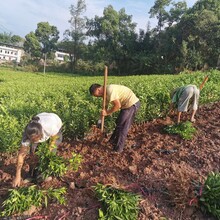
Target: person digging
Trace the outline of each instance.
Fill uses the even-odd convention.
[[[46,141],[50,138],[50,145],[49,143],[50,150],[56,152],[57,148],[52,147],[55,145],[57,147],[61,144],[62,140],[62,131],[61,133],[62,122],[58,115],[57,115],[53,113],[48,113],[44,112],[37,115],[32,118],[32,119],[27,125],[24,130],[20,149],[18,155],[16,169],[16,174],[14,180],[13,178],[12,187],[16,187],[21,185],[21,171],[26,155],[30,152],[31,155],[34,155],[35,149],[37,148],[38,144]],[[52,178],[48,178],[48,180],[50,179]]]
[[[136,113],[140,106],[140,102],[136,95],[135,95],[131,89],[125,86],[121,85],[120,85],[111,84],[106,86],[106,106],[108,107],[109,104],[111,104],[111,107],[107,109],[103,109],[101,112],[101,116],[108,116],[115,112],[119,111],[120,109],[120,112],[116,120],[116,126],[109,140],[109,143],[113,145],[113,150],[117,152],[122,152],[124,147],[128,132],[133,122]],[[104,86],[103,86],[99,84],[92,84],[89,89],[91,95],[95,96],[96,97],[103,97],[104,95]]]
[[[177,109],[177,124],[179,124],[181,120],[181,116],[182,112],[187,112],[189,104],[193,105],[192,106],[192,112],[190,120],[192,122],[196,122],[195,115],[198,108],[199,99],[200,95],[200,92],[204,86],[204,85],[208,79],[208,76],[206,76],[199,88],[199,89],[194,85],[190,85],[184,86],[174,89],[171,93],[171,98],[172,100],[170,106],[169,114],[175,109]]]

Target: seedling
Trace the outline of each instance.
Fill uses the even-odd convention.
[[[9,216],[15,214],[19,214],[30,209],[32,205],[33,206],[38,207],[44,206],[43,205],[47,207],[49,198],[50,199],[56,199],[57,202],[61,204],[65,204],[65,200],[64,196],[66,192],[66,188],[64,187],[57,189],[52,189],[52,188],[45,190],[37,189],[36,185],[32,185],[34,186],[20,188],[18,189],[10,189],[9,197],[3,202],[3,206],[4,210],[1,212],[0,216]]]
[[[101,201],[103,205],[102,209],[99,209],[99,220],[116,220],[114,219],[123,220],[132,220],[137,219],[139,210],[138,205],[139,200],[140,202],[140,196],[136,195],[135,194],[114,188],[102,185],[103,184],[97,184],[95,187],[95,191],[99,200],[100,201]]]
[[[82,160],[82,156],[74,153],[72,153],[72,158],[70,159],[66,159],[62,157],[57,155],[55,152],[51,151],[50,151],[48,146],[44,144],[42,144],[36,153],[38,155],[39,159],[39,165],[37,168],[43,178],[46,178],[50,176],[59,177],[63,176],[68,170],[72,170],[77,171],[80,165]]]
[[[220,173],[217,173],[211,172],[208,176],[206,180],[202,189],[202,193],[200,198],[199,199],[199,204],[202,210],[202,211],[210,213],[218,219],[220,219]]]
[[[165,127],[164,128],[165,132],[169,133],[170,134],[179,134],[181,138],[185,139],[186,140],[191,140],[196,132],[196,128],[194,127],[193,126],[191,122],[187,121],[185,122],[181,122],[183,123],[173,125],[169,125]]]

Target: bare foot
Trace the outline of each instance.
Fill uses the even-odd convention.
[[[195,118],[191,118],[191,122],[194,123],[196,122]]]

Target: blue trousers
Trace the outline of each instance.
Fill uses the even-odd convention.
[[[127,136],[129,129],[131,126],[134,120],[135,115],[140,106],[140,101],[137,102],[137,103],[126,109],[121,109],[119,114],[116,120],[116,126],[110,138],[109,142],[114,146],[114,150],[122,152],[121,151],[123,150]]]

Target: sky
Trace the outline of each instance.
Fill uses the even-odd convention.
[[[55,25],[60,33],[60,41],[63,37],[64,30],[70,29],[70,25],[68,21],[71,17],[69,9],[71,5],[77,5],[77,0],[11,0],[9,1],[1,1],[0,8],[0,33],[10,33],[13,35],[18,35],[24,38],[26,35],[32,31],[35,31],[39,22],[49,22],[50,25]],[[86,11],[83,15],[91,19],[95,17],[95,15],[102,16],[104,8],[109,5],[113,6],[114,10],[118,11],[123,8],[125,8],[125,13],[132,16],[132,21],[137,24],[136,31],[138,32],[140,28],[145,30],[149,21],[150,23],[150,28],[154,27],[157,23],[156,19],[149,18],[149,13],[150,9],[154,4],[155,0],[85,0],[86,6]],[[192,7],[197,0],[185,0],[188,7]],[[174,1],[178,3],[178,0]]]

